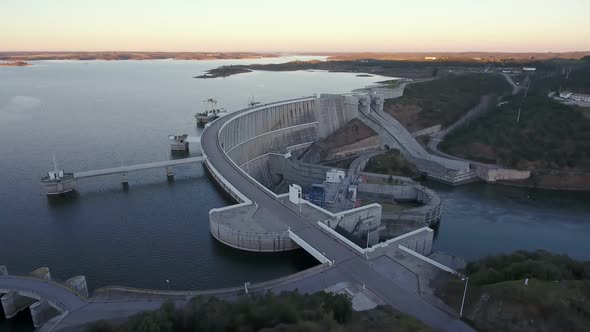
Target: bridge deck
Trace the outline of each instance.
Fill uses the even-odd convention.
[[[95,170],[79,172],[74,173],[74,177],[77,179],[93,177],[113,174],[137,171],[155,168],[162,168],[170,166],[203,162],[206,159],[202,156],[197,157],[193,157],[181,159],[163,161],[141,164],[118,167]]]

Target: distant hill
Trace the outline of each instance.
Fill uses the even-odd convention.
[[[511,52],[402,52],[388,53],[390,52],[379,53],[375,52],[371,53],[339,53],[329,54],[329,60],[361,60],[365,59],[382,60],[441,61],[468,61],[497,62],[508,61],[529,60],[570,59],[579,59],[590,57],[590,51],[579,51],[577,52],[567,52],[557,53],[549,52],[545,53],[535,52],[509,53]]]
[[[165,59],[188,60],[202,60],[225,59],[251,59],[273,57],[279,56],[278,54],[270,53],[238,52],[123,52],[114,51],[110,52],[0,52],[0,60],[9,61],[23,61],[46,60],[150,60]]]

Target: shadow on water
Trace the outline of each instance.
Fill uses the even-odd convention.
[[[273,265],[278,264],[290,264],[294,270],[304,270],[310,268],[319,264],[317,260],[303,249],[298,249],[289,251],[272,253],[267,252],[265,253],[245,251],[230,247],[215,239],[211,242],[212,252],[216,255],[222,256],[234,264],[246,266],[255,266],[272,268]]]
[[[80,194],[76,191],[75,190],[64,194],[56,195],[51,195],[47,196],[47,201],[50,208],[61,208],[77,202],[80,198]]]
[[[431,228],[434,232],[433,237],[433,241],[434,241],[438,238],[440,226],[440,223],[443,221],[441,220],[440,222],[434,225],[430,226],[427,227]]]
[[[174,160],[183,159],[189,157],[190,157],[190,152],[189,150],[183,151],[178,151],[170,150],[170,152],[169,156],[170,160]]]
[[[10,319],[6,319],[1,307],[0,309],[0,331],[5,332],[31,332],[35,330],[31,316],[30,311],[26,309],[20,312],[14,317]]]

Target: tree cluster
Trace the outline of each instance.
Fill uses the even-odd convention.
[[[509,254],[502,254],[485,258],[467,265],[467,273],[473,282],[480,285],[493,284],[504,281],[519,280],[527,278],[533,278],[541,280],[553,281],[570,280],[590,280],[590,262],[582,262],[576,261],[564,255],[556,255],[542,250],[538,250],[533,252],[519,251]]]
[[[115,326],[103,321],[98,322],[89,327],[88,332],[161,332],[204,331],[239,331],[243,332],[256,331],[352,331],[346,328],[352,317],[352,305],[345,295],[335,295],[322,292],[309,295],[303,295],[296,292],[287,292],[279,295],[268,294],[260,296],[243,296],[234,301],[226,301],[213,297],[197,297],[191,300],[187,306],[181,308],[177,307],[171,302],[164,303],[160,309],[155,311],[142,313],[132,317],[124,324]]]

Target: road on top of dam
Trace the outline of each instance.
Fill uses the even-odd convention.
[[[309,244],[328,258],[335,261],[335,268],[355,282],[365,285],[385,302],[400,311],[411,315],[435,328],[453,332],[474,330],[458,319],[442,311],[423,299],[419,295],[406,290],[378,272],[362,257],[351,248],[325,233],[311,221],[306,220],[295,212],[289,209],[264,190],[231,162],[219,143],[219,132],[223,124],[239,116],[244,112],[255,109],[263,109],[277,103],[272,103],[266,105],[245,109],[225,116],[211,123],[203,133],[201,139],[202,149],[208,160],[218,172],[240,192],[265,211],[261,215],[281,221],[296,234]]]

